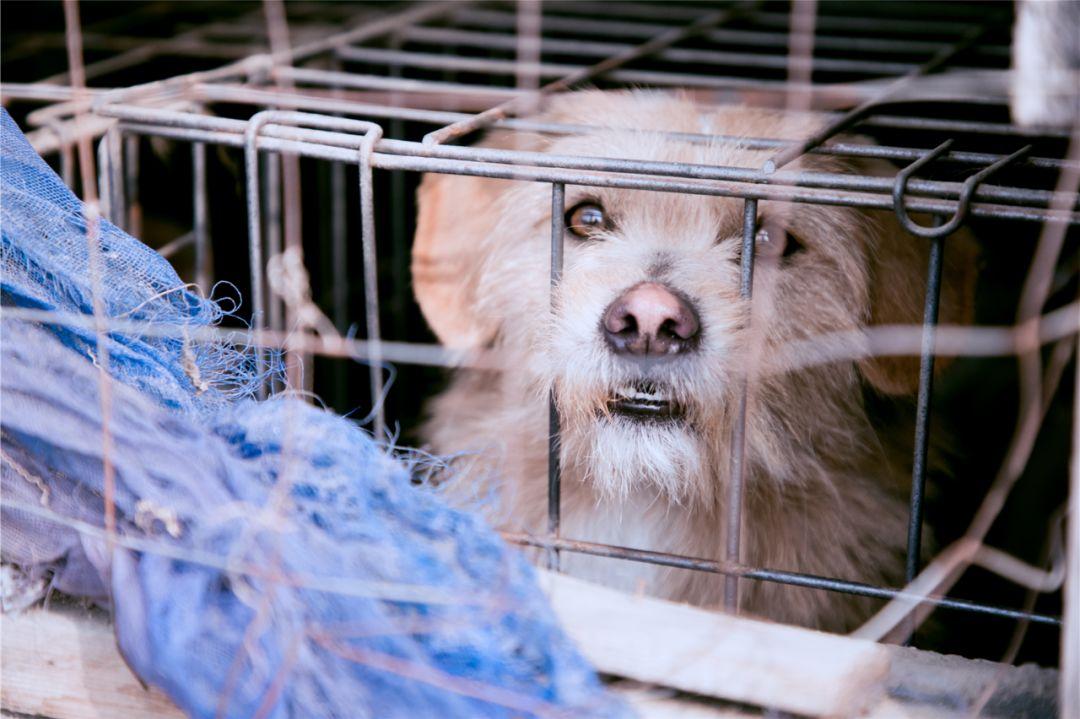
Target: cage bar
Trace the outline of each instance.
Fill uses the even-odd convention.
[[[560,421],[556,389],[552,387],[549,398],[548,447],[548,533],[554,538],[559,537],[561,518],[561,462]],[[556,294],[563,270],[563,257],[565,197],[565,186],[560,183],[552,183],[551,215],[550,262],[550,277],[551,313],[556,312]],[[558,570],[559,560],[557,551],[552,550],[548,557],[549,568]]]
[[[930,405],[933,389],[934,355],[934,336],[939,310],[945,237],[936,237],[931,240],[927,274],[923,320],[923,336],[920,361],[912,476],[905,578],[907,582],[911,582],[919,571],[920,562],[924,491],[927,472],[927,458],[929,447],[931,409]],[[941,217],[935,216],[935,224],[940,226],[943,222]]]
[[[728,563],[739,563],[742,531],[742,512],[744,499],[747,404],[751,369],[748,362],[740,378],[739,397],[732,434],[732,451],[727,502],[727,519],[725,556]],[[740,297],[749,302],[752,298],[757,212],[757,199],[746,199],[744,205],[740,270]],[[738,611],[738,576],[728,574],[725,578],[724,596],[725,606],[729,611]]]
[[[194,218],[195,267],[195,282],[205,296],[209,296],[212,288],[213,270],[211,266],[210,249],[209,218],[206,157],[206,145],[202,143],[192,143]]]

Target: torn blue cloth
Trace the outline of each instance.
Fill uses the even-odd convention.
[[[252,354],[244,349],[191,337],[195,330],[212,326],[224,314],[216,304],[188,291],[167,261],[110,223],[101,221],[96,232],[100,257],[92,255],[82,205],[31,148],[7,112],[2,110],[0,168],[2,331],[0,377],[2,416],[3,559],[69,593],[112,603],[120,647],[133,669],[194,717],[409,717],[626,716],[627,708],[611,697],[559,627],[527,563],[478,518],[447,506],[430,490],[412,485],[409,462],[393,457],[353,422],[291,398],[255,402]],[[152,336],[133,326],[106,333],[100,346],[93,323],[63,324],[63,317],[89,318],[93,311],[95,265],[100,311],[105,317],[153,326]],[[21,314],[26,309],[62,313],[55,322]],[[114,510],[115,536],[106,534],[106,494]]]

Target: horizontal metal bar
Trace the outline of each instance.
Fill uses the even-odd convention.
[[[593,174],[580,171],[540,168],[524,168],[476,162],[449,161],[438,158],[406,157],[378,153],[373,163],[378,168],[479,176],[500,179],[546,182],[562,182],[567,184],[705,195],[879,209],[892,209],[892,199],[866,193],[842,192],[809,188],[783,187],[745,183],[693,182]],[[1004,219],[1045,221],[1049,219],[1080,225],[1080,213],[992,204],[971,204],[971,215]],[[947,200],[913,200],[906,203],[908,210],[932,214],[952,214],[956,208],[956,202]]]
[[[881,209],[892,209],[892,198],[868,193],[776,186],[735,182],[699,181],[679,181],[658,177],[646,178],[551,168],[535,168],[417,156],[402,156],[376,152],[372,159],[372,166],[381,169],[468,175],[499,179],[571,184],[705,195]],[[257,140],[260,150],[297,153],[304,156],[333,161],[354,162],[353,151],[343,147],[318,144],[301,140],[280,139],[273,135],[300,136],[313,131],[295,130],[301,135],[291,135],[286,127],[268,131]],[[126,132],[241,147],[243,138],[230,131],[206,130],[125,122],[122,129]],[[1080,225],[1080,213],[981,203],[971,205],[971,215],[1007,219],[1044,221],[1049,218]],[[953,214],[957,203],[949,200],[913,199],[905,204],[910,211],[937,214]]]
[[[655,59],[676,63],[762,68],[786,70],[790,61],[784,53],[771,55],[758,52],[735,52],[672,47],[654,54]],[[479,32],[449,28],[420,26],[407,28],[398,34],[405,40],[437,44],[516,51],[519,39],[516,35],[508,33]],[[632,49],[632,45],[595,40],[584,44],[578,40],[568,40],[540,38],[540,46],[542,53],[571,55],[581,57],[604,57]],[[913,63],[887,62],[838,58],[812,58],[813,70],[873,74],[905,73],[917,66]]]
[[[270,75],[274,80],[288,80],[297,82],[342,88],[387,90],[392,92],[454,94],[477,96],[489,95],[499,97],[520,95],[521,91],[514,88],[504,87],[490,87],[472,84],[442,81],[424,80],[358,73],[305,68],[295,68],[290,66],[275,68]],[[216,86],[208,85],[202,87],[211,88]],[[465,117],[463,113],[455,113]]]
[[[108,91],[100,88],[87,88],[77,90],[69,86],[63,86],[40,83],[15,83],[5,82],[0,84],[0,96],[8,100],[26,100],[51,102],[60,101],[70,101],[78,97],[89,97],[102,94]]]
[[[385,139],[378,148],[384,151],[422,156],[429,156],[601,171],[643,173],[680,177],[758,182],[788,183],[798,186],[892,192],[894,178],[874,177],[839,173],[808,172],[767,174],[755,169],[715,166],[555,155],[546,153],[520,152],[479,148],[448,147],[444,149]],[[1022,203],[1047,204],[1053,193],[1046,191],[986,185],[976,196],[984,199]],[[917,193],[940,198],[954,198],[958,196],[963,183],[953,183],[913,180],[908,187]],[[703,136],[751,145],[748,149],[766,149],[785,145],[785,141],[741,138],[732,136]],[[142,112],[127,110],[111,112],[116,117],[171,117],[157,110]],[[243,121],[218,119],[202,121],[203,127],[208,122],[223,130],[239,130]],[[964,160],[1001,161],[1004,156],[969,153],[956,153]],[[337,135],[326,135],[315,139],[331,143],[337,138],[345,140],[342,146],[358,147],[356,139]],[[854,152],[868,146],[850,145],[842,148]],[[928,151],[910,150],[916,160]],[[444,113],[432,120],[437,122],[450,113]],[[177,113],[174,118],[194,117]],[[582,131],[591,129],[583,126]]]
[[[851,174],[807,171],[766,173],[758,169],[696,164],[559,155],[547,153],[450,146],[439,148],[396,140],[387,140],[378,148],[384,152],[417,156],[428,156],[532,166],[703,179],[723,180],[830,189],[847,189],[868,192],[892,192],[896,178]],[[1054,193],[1050,191],[988,185],[980,185],[974,194],[976,198],[1025,206],[1049,206]],[[906,185],[908,192],[943,199],[960,198],[962,183],[919,180],[911,180]],[[1080,198],[1075,203],[1080,206]]]
[[[170,47],[177,46],[183,51],[190,50],[193,56],[199,56],[206,52],[205,56],[216,57],[220,54],[252,54],[265,48],[265,45],[244,46],[236,44],[237,39],[250,40],[255,27],[253,23],[244,24],[239,22],[235,28],[218,22],[196,28],[195,32],[191,32],[169,38],[155,38],[152,42],[159,47]],[[84,32],[82,37],[84,49],[120,52],[141,48],[148,44],[148,37],[137,35],[111,35]],[[62,32],[38,34],[35,52],[45,47],[54,48],[64,47],[66,36]],[[231,28],[227,38],[230,42],[222,42],[221,37],[227,28]],[[246,47],[258,48],[244,52]]]
[[[374,118],[385,118],[441,125],[473,117],[467,113],[370,104],[333,98],[255,89],[241,85],[200,84],[194,87],[195,98],[204,101],[226,101],[234,103],[302,108],[327,112],[339,112]],[[930,149],[897,147],[882,145],[859,145],[833,142],[811,150],[812,154],[825,154],[835,157],[868,158],[912,162],[922,157]],[[737,143],[749,150],[772,150],[787,146],[790,140],[730,135],[705,135],[693,133],[661,133],[662,136],[691,143]],[[575,134],[595,132],[598,126],[508,119],[496,122],[496,126],[510,130],[549,134]],[[961,152],[946,152],[938,161],[981,166],[993,164],[1006,156],[984,152]],[[1060,169],[1070,165],[1068,161],[1051,158],[1028,158],[1018,164],[1048,169]],[[401,90],[410,83],[445,84],[422,81],[409,81],[400,87],[382,83],[393,79],[379,78],[386,90]],[[315,79],[322,70],[305,70],[305,77]],[[353,76],[359,86],[370,76]]]
[[[1009,136],[1069,138],[1070,129],[1047,127],[1023,127],[1006,123],[931,118],[890,115],[875,115],[861,121],[860,126],[882,127],[946,132],[952,134],[960,133],[971,134],[984,134]]]
[[[839,195],[807,185],[818,180],[852,183],[879,179],[817,173],[817,177],[803,173],[777,173],[777,177],[791,181],[793,186],[759,184],[762,176],[744,168],[722,168],[663,163],[550,156],[543,153],[518,153],[478,148],[434,149],[417,144],[386,140],[377,145],[374,167],[408,169],[423,166],[425,170],[503,178],[681,192],[696,194],[745,197],[885,209],[893,209],[893,198],[868,194],[864,190],[848,195]],[[106,108],[112,116],[179,125],[185,130],[205,126],[223,134],[211,140],[204,136],[186,135],[187,139],[231,144],[243,140],[228,137],[247,125],[242,121],[124,106]],[[339,142],[346,147],[359,147],[357,138],[346,134],[278,126],[266,134],[308,146],[297,150],[311,155],[310,142]],[[601,167],[606,172],[640,172],[655,167],[699,180],[702,175],[733,182],[737,185],[674,182],[660,177],[652,178],[582,175],[564,168],[566,163],[591,171]],[[974,213],[998,217],[1045,219],[1052,211],[1026,207],[1011,207],[976,203],[971,206]],[[953,213],[956,203],[944,204],[913,198],[908,204],[909,209],[919,212]],[[402,163],[403,158],[391,159],[387,151],[414,153],[413,163]],[[337,153],[342,147],[327,147],[322,152],[323,159],[345,159]],[[424,161],[445,161],[432,155],[454,156],[450,164],[424,165]],[[131,131],[163,134],[165,127],[158,129],[143,126]],[[1080,213],[1065,213],[1066,222],[1080,222]],[[554,166],[542,170],[520,165],[547,163]],[[491,164],[496,159],[514,164],[505,167]]]
[[[876,17],[871,14],[845,16],[820,13],[814,23],[823,30],[862,34],[871,33],[887,35],[898,33],[910,33],[924,36],[935,33],[946,35],[958,35],[970,29],[971,21],[955,22],[925,19],[911,19],[907,17]],[[763,12],[755,15],[753,19],[755,23],[765,27],[787,28],[790,21],[788,13]]]
[[[1019,135],[1027,137],[1069,138],[1069,129],[1047,127],[1027,128],[1006,123],[876,114],[863,118],[860,122],[860,127],[882,127],[971,134],[1006,135]],[[449,83],[427,80],[383,77],[376,81],[371,75],[357,75],[361,79],[350,82],[341,78],[350,74],[310,68],[290,69],[282,67],[274,70],[287,78],[293,73],[302,73],[306,83],[333,86],[375,87],[410,92],[435,92],[448,91],[464,93],[470,90],[476,94],[488,93],[523,94],[510,87],[495,88],[481,84]],[[780,92],[790,86],[773,80],[745,84],[759,91],[771,88]],[[815,86],[811,89],[828,94],[836,90],[858,91],[858,85],[840,85]],[[821,117],[841,117],[838,113],[822,113]],[[981,160],[976,164],[985,164]],[[436,55],[440,58],[448,56]]]
[[[827,7],[820,7],[815,24],[824,31],[860,32],[880,32],[886,24],[885,30],[921,34],[936,32],[951,34],[963,32],[969,25],[965,23],[940,19],[941,9],[933,13],[934,19],[911,20],[909,11],[904,13],[906,17],[877,16],[867,13],[853,16],[830,13]],[[593,2],[585,0],[570,2],[556,3],[544,8],[551,16],[568,15],[578,15],[627,18],[632,17],[657,20],[689,21],[700,15],[702,11],[693,5],[680,5],[668,2],[656,4],[644,4]],[[788,12],[758,11],[749,18],[756,25],[787,28],[791,19]]]
[[[552,168],[550,172],[517,167],[498,170],[495,165],[478,162],[470,162],[457,165],[450,163],[435,165],[416,164],[386,157],[379,161],[382,167],[401,169],[424,166],[430,171],[447,172],[451,174],[472,174],[501,179],[530,180],[547,182],[560,181],[576,184],[634,189],[681,192],[692,194],[739,197],[861,207],[872,209],[885,209],[887,205],[875,196],[866,194],[834,194],[807,187],[803,188],[754,184],[747,185],[740,181],[738,188],[734,184],[706,183],[692,184],[636,177],[623,179],[589,174],[576,174],[562,168]],[[1046,217],[1054,216],[1075,222],[1080,216],[1075,213],[1056,215],[1050,212],[1027,212],[1033,208],[1016,208],[985,204],[980,206],[984,216],[1016,218],[1034,218],[1036,213]],[[922,212],[938,214],[955,205],[920,201],[907,204]]]
[[[914,40],[910,38],[898,39],[848,35],[830,35],[819,32],[814,37],[814,52],[833,51],[838,55],[849,56],[857,53],[864,56],[875,55],[920,55],[936,52],[947,46],[948,42],[940,41]],[[707,37],[711,42],[724,46],[734,45],[760,49],[765,48],[774,48],[787,51],[790,40],[789,33],[728,28],[707,32]],[[973,54],[1009,59],[1010,48],[1006,45],[981,45],[972,49]]]
[[[932,595],[925,598],[896,589],[803,573],[752,567],[739,564],[653,551],[560,538],[543,537],[520,533],[499,532],[506,541],[516,544],[546,549],[551,549],[697,571],[713,573],[807,588],[884,599],[909,599],[915,602],[952,609],[985,614],[1012,619],[1021,619],[1048,625],[1061,625],[1060,617],[984,604],[968,600]]]
[[[586,34],[598,37],[636,39],[648,38],[676,27],[676,25],[627,21],[613,9],[606,13],[610,19],[545,15],[543,21],[544,34],[561,33]],[[815,38],[815,47],[848,52],[876,52],[898,54],[917,54],[937,51],[948,46],[949,42],[855,36],[831,36],[819,31]],[[761,32],[750,30],[722,28],[705,32],[702,37],[718,45],[741,44],[753,47],[787,47],[788,37],[787,32]],[[515,13],[484,9],[470,9],[455,13],[455,19],[459,24],[498,29],[511,29],[515,27],[516,19]],[[1010,47],[1002,45],[982,45],[979,49],[982,53],[1008,58]]]
[[[589,66],[558,63],[541,63],[527,67],[515,60],[482,58],[370,48],[344,47],[335,51],[338,57],[347,61],[389,65],[395,67],[454,70],[462,72],[471,72],[510,77],[524,70],[544,78],[559,78],[587,70]],[[622,69],[614,69],[603,74],[605,78],[618,83],[672,87],[692,87],[708,89],[790,87],[790,83],[782,79],[769,80],[680,72]]]
[[[434,125],[441,125],[472,116],[466,113],[421,109],[352,101],[335,98],[328,95],[313,95],[254,88],[238,85],[199,84],[193,89],[196,99],[205,102],[225,102],[258,106],[269,105],[319,111],[329,113],[340,113],[375,118],[397,119]],[[402,86],[385,88],[401,92],[408,92],[408,84]],[[364,84],[362,79],[370,76],[360,75],[358,84]],[[106,108],[102,108],[103,113],[112,112]],[[510,127],[504,122],[499,125]]]

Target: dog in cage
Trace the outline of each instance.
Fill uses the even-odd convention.
[[[723,560],[741,400],[745,395],[741,564],[892,586],[902,584],[911,476],[910,443],[878,423],[874,409],[882,400],[910,398],[918,388],[918,357],[861,357],[790,370],[780,360],[796,342],[877,325],[922,323],[929,244],[905,233],[892,214],[849,207],[761,200],[754,216],[755,269],[750,299],[739,291],[746,201],[738,197],[566,185],[563,271],[554,289],[549,281],[552,192],[551,184],[429,173],[418,190],[418,224],[413,253],[413,283],[423,313],[441,342],[453,348],[485,348],[498,358],[499,369],[458,369],[448,389],[432,402],[424,437],[438,454],[459,455],[450,493],[495,495],[491,515],[504,529],[542,534],[547,530],[548,400],[553,395],[560,424],[562,536],[577,540]],[[490,131],[479,145],[564,155],[757,168],[772,154],[737,138],[805,139],[826,123],[820,115],[738,107],[705,107],[672,93],[586,91],[557,96],[533,120],[583,127],[566,135]],[[717,574],[563,552],[560,568],[583,579],[705,607],[722,607],[724,578]],[[760,617],[835,631],[850,630],[869,615],[876,600],[766,582],[741,581],[738,599],[741,610]],[[939,321],[961,325],[971,320],[976,266],[975,243],[960,233],[947,242]],[[808,153],[784,170],[892,174],[875,160]]]

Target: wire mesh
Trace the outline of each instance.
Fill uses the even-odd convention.
[[[235,61],[227,65],[122,87],[82,91],[63,74],[29,85],[3,85],[4,98],[49,103],[27,117],[40,150],[58,153],[69,185],[75,186],[73,146],[98,136],[102,214],[119,226],[138,231],[140,199],[151,190],[139,182],[138,137],[191,143],[192,183],[196,283],[206,294],[212,290],[211,251],[225,241],[211,226],[206,153],[221,147],[245,151],[252,329],[203,330],[204,334],[284,350],[292,356],[343,356],[369,362],[375,434],[383,438],[384,362],[452,367],[497,367],[497,359],[479,351],[464,355],[432,344],[387,341],[380,335],[379,265],[388,263],[385,244],[376,255],[372,170],[404,174],[443,173],[552,185],[550,282],[555,296],[562,260],[564,186],[579,185],[738,198],[746,208],[741,293],[752,297],[756,203],[771,200],[895,211],[915,240],[931,246],[923,323],[870,342],[868,351],[920,357],[905,587],[887,587],[740,563],[745,386],[737,424],[723,561],[584,542],[562,535],[560,524],[559,418],[554,396],[550,405],[547,534],[504,534],[512,542],[547,550],[555,567],[560,553],[573,552],[725,575],[725,605],[735,610],[739,581],[761,581],[894,600],[863,632],[880,639],[921,607],[937,606],[1051,625],[1062,623],[1057,615],[946,596],[961,566],[997,566],[980,551],[990,525],[1029,457],[1046,403],[1039,348],[1055,341],[1076,348],[1077,302],[1042,315],[1063,236],[1080,222],[1076,188],[1080,140],[1067,129],[1023,129],[1008,122],[1004,90],[992,84],[962,91],[974,73],[1008,68],[1008,12],[975,13],[966,5],[929,6],[883,6],[864,18],[845,5],[819,4],[807,49],[795,58],[787,6],[743,2],[715,10],[694,4],[606,3],[449,3],[392,7],[296,6],[291,11],[292,48],[235,42],[262,35],[261,10],[199,27],[161,44],[148,44],[110,30],[84,30],[85,47],[117,52],[86,67],[86,80],[104,77],[162,54]],[[824,129],[801,143],[768,136],[736,139],[773,155],[758,169],[562,155],[455,145],[488,128],[559,135],[576,133],[580,126],[538,122],[527,117],[545,95],[586,86],[679,88],[705,106],[738,103],[784,108],[794,97],[830,117]],[[972,351],[1025,357],[1037,366],[1010,454],[972,527],[924,568],[920,566],[935,357]],[[350,312],[344,267],[348,206],[336,203],[331,211],[335,274],[328,313],[306,323],[281,319],[306,303],[311,289],[268,288],[267,263],[285,251],[268,233],[280,231],[278,156],[332,162],[332,200],[345,197],[344,167],[358,167],[360,197],[346,201],[360,215],[366,338],[342,335]],[[1014,221],[1043,227],[1016,328],[937,328],[943,250],[949,234],[970,221]],[[806,153],[843,158],[874,158],[904,164],[894,177],[784,169]],[[395,269],[404,265],[404,183],[393,189]],[[806,346],[791,349],[810,365],[852,352],[835,338],[823,338],[829,350],[806,360]],[[737,138],[672,131],[673,139],[711,144]],[[4,314],[52,323],[85,320],[7,310]],[[838,136],[869,133],[884,141],[861,145]],[[908,212],[933,216],[930,227],[915,226]],[[410,139],[405,126],[424,128],[423,140]],[[961,77],[936,87],[918,80]],[[522,22],[540,4],[539,22]],[[353,28],[329,33],[344,18]]]

